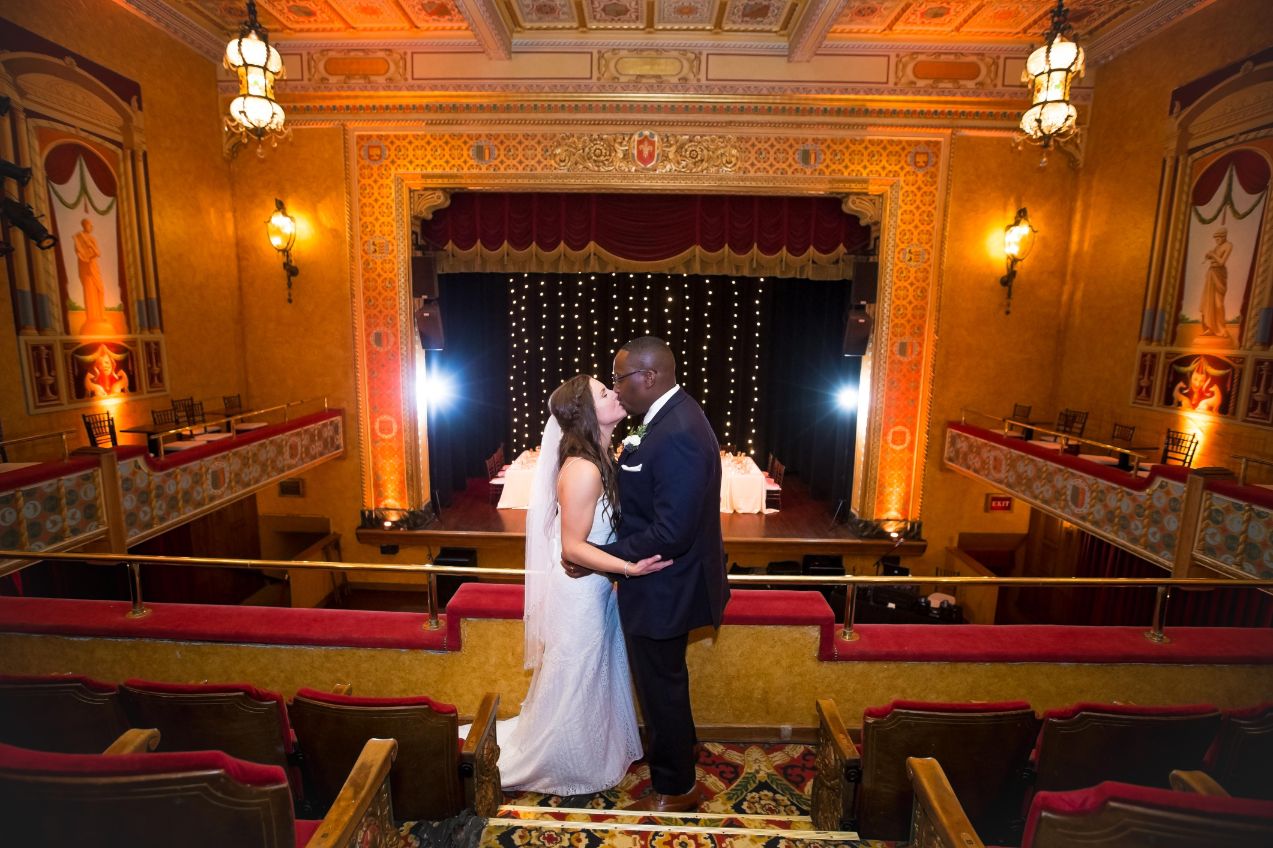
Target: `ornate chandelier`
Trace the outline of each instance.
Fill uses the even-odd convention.
[[[247,143],[249,135],[258,141],[258,155],[263,153],[260,143],[270,136],[272,146],[277,146],[278,137],[289,135],[291,130],[284,130],[285,113],[274,97],[274,82],[285,74],[279,52],[269,44],[267,30],[259,24],[254,0],[247,0],[248,19],[240,26],[239,34],[227,44],[224,60],[225,67],[237,73],[240,93],[231,101],[225,123],[228,132],[240,135],[242,142]]]
[[[1056,141],[1061,141],[1073,135],[1076,130],[1077,112],[1070,100],[1071,83],[1084,72],[1084,51],[1072,38],[1072,28],[1068,22],[1069,12],[1064,7],[1064,0],[1058,0],[1056,8],[1051,11],[1051,25],[1043,35],[1044,43],[1029,56],[1021,79],[1032,87],[1032,104],[1021,117],[1020,127],[1028,140],[1040,144],[1046,151]]]

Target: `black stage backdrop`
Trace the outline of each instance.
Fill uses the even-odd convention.
[[[430,410],[429,431],[430,474],[435,497],[446,506],[451,492],[484,473],[483,461],[503,442],[508,460],[538,443],[547,414],[547,397],[565,378],[582,371],[608,382],[614,353],[626,340],[648,334],[666,339],[677,353],[679,383],[702,404],[722,446],[749,452],[763,468],[771,451],[822,498],[844,498],[851,475],[854,417],[836,408],[835,393],[846,383],[856,384],[861,359],[841,356],[849,282],[646,274],[449,274],[439,277],[446,350],[429,354],[430,367],[448,375],[457,389],[450,403]],[[630,419],[618,432],[639,423]]]

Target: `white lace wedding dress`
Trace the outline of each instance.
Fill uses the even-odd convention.
[[[615,595],[609,578],[597,572],[576,580],[559,567],[551,569],[546,596],[546,621],[550,623],[541,664],[536,668],[520,715],[497,724],[501,781],[504,788],[558,795],[576,795],[603,791],[619,783],[631,763],[642,755],[633,702],[629,671]],[[598,545],[613,541],[608,504],[603,496],[597,504],[588,541]]]

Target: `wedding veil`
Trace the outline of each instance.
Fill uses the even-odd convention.
[[[554,416],[550,415],[543,433],[538,461],[531,489],[526,521],[524,629],[524,668],[536,669],[542,660],[549,623],[546,607],[550,574],[553,568],[561,568],[561,546],[559,512],[556,488],[559,464],[559,453],[562,431]]]

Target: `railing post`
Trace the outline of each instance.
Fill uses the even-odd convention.
[[[139,619],[149,615],[151,611],[145,606],[143,602],[139,563],[130,560],[126,565],[129,575],[129,584],[131,608],[126,617],[132,619]]]
[[[846,597],[844,615],[843,628],[840,635],[841,639],[847,641],[855,641],[860,637],[853,631],[853,620],[855,612],[857,585],[851,583],[846,585]]]
[[[1158,586],[1151,629],[1144,634],[1145,638],[1157,644],[1165,644],[1171,641],[1163,632],[1167,605],[1171,590],[1171,586]]]
[[[428,617],[427,630],[438,630],[441,626],[438,611],[438,602],[436,576],[434,572],[430,571],[427,575],[428,585]]]

